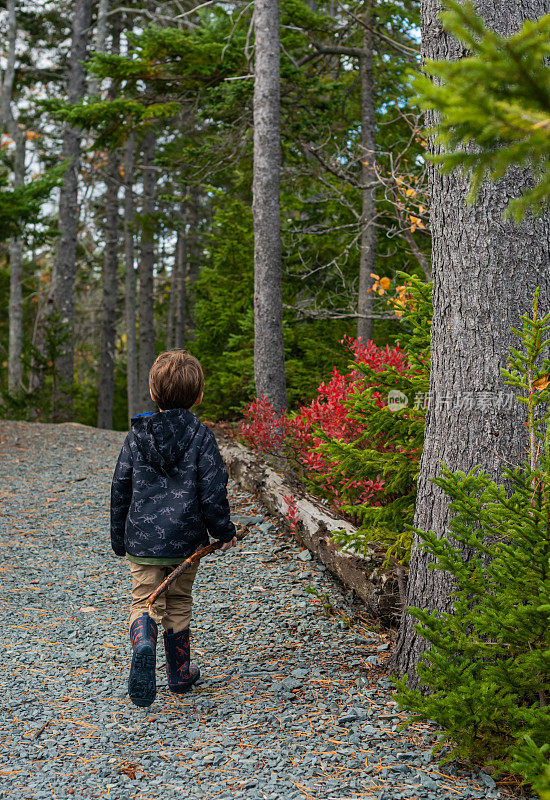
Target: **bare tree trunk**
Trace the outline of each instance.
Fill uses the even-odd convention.
[[[365,342],[372,338],[373,322],[373,291],[369,292],[373,284],[371,273],[375,273],[377,244],[376,215],[376,187],[362,189],[362,200],[360,260],[358,302],[358,311],[357,334]],[[361,182],[364,187],[376,181],[375,156],[375,117],[373,59],[374,36],[371,30],[364,28],[362,48],[363,54],[359,59],[361,94],[361,132],[362,154]],[[363,16],[366,24],[372,27],[373,19],[373,0],[365,0]]]
[[[535,220],[530,215],[519,225],[502,222],[502,212],[510,196],[517,196],[530,179],[528,172],[516,169],[495,184],[484,183],[475,207],[466,206],[467,182],[455,175],[443,175],[433,168],[430,178],[434,292],[430,402],[427,415],[425,444],[420,467],[417,504],[414,525],[424,531],[432,529],[440,538],[448,534],[449,511],[447,495],[429,480],[438,473],[440,460],[451,469],[467,471],[477,464],[498,480],[505,460],[517,463],[523,456],[524,420],[523,407],[515,401],[506,407],[503,394],[510,391],[502,382],[500,368],[507,365],[509,346],[517,343],[509,328],[521,327],[520,315],[531,310],[535,287],[540,286],[540,309],[550,310],[550,213]],[[406,605],[445,611],[452,609],[451,578],[446,572],[428,570],[430,560],[414,537]],[[517,32],[526,18],[536,19],[548,11],[548,0],[513,0],[501,5],[489,0],[478,0],[477,7],[488,25],[504,36]],[[456,59],[465,55],[460,44],[442,30],[437,15],[441,6],[434,0],[422,0],[423,57]],[[404,612],[392,666],[397,673],[408,673],[411,683],[417,683],[415,666],[428,644],[414,632],[414,619]],[[426,121],[429,128],[435,122],[432,114]]]
[[[139,403],[142,411],[153,410],[154,406],[150,398],[148,379],[148,374],[154,360],[155,352],[154,305],[154,272],[155,258],[153,217],[156,206],[156,172],[152,165],[156,146],[155,133],[148,133],[143,141],[142,154],[143,194],[141,239],[139,273]]]
[[[98,410],[97,427],[111,429],[113,425],[115,355],[116,343],[116,313],[118,286],[119,220],[120,151],[109,151],[106,172],[106,190],[104,198],[105,215],[104,232],[104,245],[102,279],[102,315],[100,341],[100,352],[98,378]],[[96,47],[98,51],[105,49],[107,30],[107,20],[108,0],[101,0],[99,9]],[[121,21],[119,16],[113,21],[111,53],[119,53]],[[111,98],[117,95],[118,83],[112,83],[109,93]]]
[[[172,349],[174,340],[174,328],[175,312],[177,288],[176,283],[176,271],[178,243],[176,241],[176,246],[174,254],[174,263],[172,269],[170,280],[170,292],[168,314],[167,320],[165,345],[167,350]]]
[[[99,0],[95,35],[93,41],[93,49],[95,52],[104,53],[106,49],[106,45],[108,26],[109,0]],[[100,82],[98,78],[94,76],[89,80],[89,91],[90,95],[94,95],[98,94]]]
[[[281,158],[280,129],[280,54],[278,0],[256,0],[254,15],[255,47],[254,112],[254,163],[253,186],[254,248],[254,305],[255,325],[254,362],[256,395],[267,397],[278,411],[287,406],[282,315],[282,282],[280,216],[280,180]]]
[[[72,414],[72,397],[66,390],[74,381],[74,312],[77,228],[79,216],[78,203],[78,180],[80,165],[80,154],[81,132],[80,128],[66,124],[63,137],[62,158],[70,161],[60,190],[59,211],[59,225],[60,235],[53,267],[51,285],[45,311],[46,321],[54,311],[59,313],[63,325],[69,334],[69,341],[63,345],[62,354],[56,361],[55,368],[58,375],[57,396],[55,400],[56,420],[70,419]],[[68,70],[67,98],[70,103],[77,103],[83,98],[86,88],[86,76],[84,64],[89,36],[93,0],[75,0],[73,16],[71,51]]]
[[[107,165],[105,202],[104,246],[102,280],[102,313],[98,383],[98,412],[97,427],[111,429],[113,425],[115,350],[116,344],[116,308],[118,281],[119,208],[118,192],[119,188],[119,151],[109,152]]]
[[[185,344],[186,316],[186,290],[187,256],[186,237],[185,230],[179,229],[176,250],[176,258],[175,269],[176,269],[175,296],[174,343],[176,348],[184,348]]]
[[[199,275],[201,263],[200,233],[199,228],[202,213],[199,193],[197,187],[191,187],[189,193],[189,198],[186,202],[186,289],[185,329],[182,333],[182,340],[193,341],[195,332],[193,315],[194,301],[193,288]]]
[[[10,270],[9,319],[8,389],[12,395],[20,394],[22,387],[22,352],[23,330],[22,285],[23,241],[21,237],[14,237],[9,242]],[[7,5],[8,21],[7,62],[2,81],[0,109],[3,123],[15,145],[14,170],[14,187],[24,184],[25,174],[26,136],[14,116],[12,106],[16,58],[17,27],[16,4],[15,0],[9,0]]]
[[[138,394],[139,390],[138,377],[137,349],[136,310],[136,282],[134,240],[134,197],[133,192],[134,170],[134,138],[132,134],[125,145],[124,160],[124,180],[125,184],[124,197],[124,242],[125,264],[125,312],[126,334],[127,386],[128,417],[130,421],[138,409]]]

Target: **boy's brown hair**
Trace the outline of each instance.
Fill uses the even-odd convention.
[[[178,408],[189,408],[195,404],[204,388],[204,376],[200,361],[183,349],[175,349],[161,353],[156,359],[149,373],[149,386],[152,394],[159,408],[163,410]]]

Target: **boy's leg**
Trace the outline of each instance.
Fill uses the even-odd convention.
[[[166,609],[166,599],[164,595],[160,596],[151,609],[146,604],[146,600],[150,595],[165,578],[170,569],[164,566],[144,565],[129,562],[132,580],[132,600],[129,619],[130,626],[145,612],[150,615],[157,625],[161,625]]]
[[[130,637],[133,651],[128,684],[128,693],[133,703],[141,707],[147,707],[154,701],[156,694],[156,679],[155,675],[156,649],[158,630],[157,624],[162,620],[165,604],[156,604],[152,611],[146,604],[146,599],[164,578],[165,569],[151,565],[140,565],[129,561],[132,579],[132,602],[130,612]]]
[[[172,629],[174,633],[189,628],[192,615],[192,588],[198,570],[199,564],[197,563],[183,573],[174,583],[169,586],[165,596],[165,603],[163,625],[166,630]],[[173,570],[168,567],[168,574]]]
[[[172,692],[181,693],[189,690],[200,676],[199,668],[190,663],[190,632],[189,627],[191,619],[192,603],[192,587],[198,568],[198,564],[191,569],[187,571],[169,587],[166,598],[166,611],[163,623],[165,628],[164,637],[166,656],[166,664],[169,688]]]

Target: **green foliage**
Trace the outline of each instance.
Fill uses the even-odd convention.
[[[366,390],[351,394],[345,402],[350,418],[359,422],[364,431],[359,438],[349,443],[336,439],[327,440],[318,447],[328,461],[338,464],[334,469],[355,480],[384,478],[387,504],[377,506],[365,504],[344,505],[342,511],[358,519],[359,525],[356,533],[350,534],[344,531],[334,535],[336,540],[358,552],[366,552],[373,541],[378,543],[386,550],[386,564],[393,560],[407,564],[410,553],[419,463],[424,440],[425,409],[423,401],[429,388],[430,329],[432,312],[431,297],[431,286],[417,277],[398,272],[398,277],[407,287],[408,299],[403,319],[405,328],[398,340],[408,354],[408,368],[401,372],[389,365],[379,372],[364,364],[354,365],[364,376]],[[380,407],[376,400],[379,395],[385,400],[391,390],[398,390],[406,396],[409,405],[393,412],[387,405]]]
[[[208,244],[209,257],[195,285],[195,319],[196,331],[194,341],[189,344],[189,350],[200,359],[205,372],[205,392],[201,412],[208,417],[227,419],[239,412],[245,402],[253,396],[253,347],[254,323],[252,306],[253,290],[253,231],[250,207],[238,199],[226,200],[222,204],[218,197]]]
[[[472,180],[468,199],[474,202],[484,176],[496,181],[513,166],[531,167],[533,171],[533,184],[519,197],[511,200],[506,211],[507,216],[520,220],[528,209],[540,215],[547,206],[550,198],[550,70],[548,58],[550,54],[550,14],[535,21],[526,21],[518,32],[506,39],[487,27],[471,2],[462,3],[457,0],[444,0],[447,11],[441,15],[444,27],[466,46],[467,57],[457,60],[427,61],[423,68],[429,77],[418,75],[413,82],[422,108],[439,111],[438,123],[431,131],[437,134],[436,140],[446,151],[432,157],[445,173],[458,168]],[[437,83],[431,77],[439,79]]]
[[[9,393],[8,389],[0,386],[0,396],[2,400],[2,417],[9,419],[36,419],[55,418],[58,411],[56,407],[56,397],[59,387],[63,386],[64,392],[74,397],[80,392],[78,386],[72,386],[61,383],[62,379],[55,365],[58,358],[65,353],[66,344],[70,339],[71,334],[63,320],[60,312],[53,311],[48,317],[43,326],[44,344],[43,352],[30,343],[24,361],[33,366],[34,370],[42,375],[42,389],[34,391],[23,391],[15,395]]]
[[[20,235],[28,223],[39,221],[42,206],[56,186],[58,186],[68,165],[67,162],[62,162],[31,181],[13,188],[8,188],[8,177],[7,172],[0,172],[0,241],[4,241],[10,237]]]
[[[466,474],[443,466],[441,475],[432,480],[448,494],[452,513],[449,538],[438,539],[433,531],[418,531],[426,551],[433,559],[432,568],[450,573],[455,581],[453,612],[440,614],[413,607],[408,611],[419,621],[415,630],[431,644],[418,666],[419,681],[430,694],[408,687],[406,677],[398,683],[397,698],[402,707],[414,713],[412,720],[433,719],[444,728],[444,740],[452,744],[453,754],[483,760],[501,771],[514,771],[546,796],[549,788],[548,775],[550,748],[550,463],[550,413],[547,409],[549,388],[538,390],[533,385],[537,375],[549,376],[550,360],[545,356],[550,340],[544,338],[550,330],[550,314],[537,318],[537,295],[533,316],[523,315],[523,331],[516,331],[522,343],[522,351],[511,348],[509,369],[501,370],[506,383],[523,393],[518,399],[526,403],[529,440],[527,460],[503,469],[501,484],[476,466]]]

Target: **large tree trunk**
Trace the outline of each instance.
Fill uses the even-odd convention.
[[[125,313],[126,335],[127,385],[127,393],[128,415],[129,421],[138,410],[139,385],[138,380],[136,312],[136,282],[134,242],[134,197],[133,192],[134,170],[134,138],[131,134],[125,146],[124,157],[124,243],[125,265]]]
[[[9,313],[8,391],[13,395],[20,394],[22,386],[22,351],[23,329],[22,285],[23,237],[14,237],[9,242],[10,278]],[[7,5],[8,20],[7,61],[2,81],[0,109],[3,123],[15,145],[14,164],[14,187],[24,184],[25,174],[26,140],[25,131],[21,129],[13,114],[12,106],[16,59],[17,27],[16,0],[10,0]]]
[[[505,406],[503,393],[509,392],[500,375],[500,368],[506,366],[509,346],[517,342],[509,328],[521,327],[520,315],[531,310],[535,288],[540,285],[540,311],[550,311],[550,213],[536,220],[529,217],[518,226],[502,222],[502,212],[510,196],[516,196],[529,180],[528,173],[517,169],[496,184],[484,184],[475,207],[465,205],[466,181],[454,175],[444,175],[433,169],[430,180],[433,245],[434,312],[432,328],[432,366],[425,443],[420,469],[415,526],[422,530],[432,529],[439,537],[447,535],[449,518],[448,497],[429,480],[440,471],[440,460],[453,470],[467,470],[477,464],[497,479],[505,461],[517,462],[522,456],[524,406],[514,401],[510,409]],[[452,608],[450,575],[427,569],[430,560],[414,538],[406,605],[446,611]],[[536,19],[549,10],[547,0],[513,0],[501,5],[489,0],[478,0],[477,7],[489,26],[505,36],[516,32],[526,18]],[[422,0],[423,57],[455,59],[464,56],[461,45],[442,31],[437,15],[440,5],[434,0]],[[412,683],[418,682],[414,668],[428,644],[414,633],[414,619],[404,612],[392,665],[399,674],[408,673]],[[435,122],[430,114],[427,125]]]
[[[376,186],[362,189],[362,201],[360,258],[357,335],[365,341],[372,339],[373,321],[373,292],[369,291],[374,283],[370,273],[375,273],[377,242],[376,217]],[[359,60],[361,95],[361,133],[362,155],[361,184],[365,187],[376,182],[375,160],[375,115],[373,61],[373,32],[365,27],[362,46],[363,54]],[[365,0],[363,19],[367,25],[373,26],[373,0]]]
[[[102,279],[102,315],[100,339],[100,353],[98,377],[98,414],[97,427],[111,429],[113,425],[115,356],[116,342],[116,313],[118,286],[119,212],[120,158],[120,151],[109,151],[106,172],[106,190],[104,198],[105,216],[104,229],[104,245]],[[97,51],[105,50],[107,30],[106,17],[108,9],[108,0],[101,0],[99,8],[97,32],[95,42]],[[117,54],[120,49],[120,35],[121,21],[119,16],[113,21],[111,52]],[[108,91],[111,98],[116,96],[119,87],[115,82]]]
[[[107,190],[104,197],[105,209],[103,267],[102,276],[102,313],[98,383],[98,412],[97,427],[111,429],[113,425],[115,348],[116,344],[116,308],[118,280],[119,207],[118,192],[120,179],[119,174],[119,151],[109,152],[106,179]]]
[[[142,177],[143,191],[141,240],[139,272],[139,401],[141,411],[154,410],[154,405],[151,401],[148,382],[148,374],[154,360],[155,350],[154,305],[154,270],[155,260],[153,215],[156,207],[156,173],[153,162],[156,145],[155,133],[148,133],[144,140],[142,150]]]
[[[186,316],[186,286],[187,258],[186,235],[185,230],[179,228],[176,249],[175,272],[175,304],[174,327],[174,344],[176,348],[184,348],[185,344]]]
[[[80,128],[66,124],[63,137],[62,158],[70,162],[60,190],[59,209],[59,226],[60,234],[53,267],[51,285],[45,311],[45,325],[54,312],[58,313],[64,329],[69,335],[68,339],[62,346],[62,353],[56,360],[54,367],[57,373],[57,395],[55,399],[55,416],[57,420],[70,419],[72,414],[72,396],[65,390],[72,385],[74,376],[74,312],[77,228],[79,215],[78,206],[78,180],[80,165],[80,154],[81,132]],[[68,71],[67,98],[70,103],[77,103],[84,97],[86,86],[85,60],[90,29],[93,0],[76,0],[73,13],[72,40]]]
[[[281,158],[280,129],[280,54],[278,0],[256,0],[254,15],[255,46],[254,113],[254,163],[253,186],[254,248],[254,307],[255,323],[254,364],[256,395],[267,397],[278,411],[287,407],[282,316],[282,283],[280,217],[280,180]]]
[[[185,317],[184,322],[185,330],[181,333],[186,342],[193,341],[195,335],[194,324],[194,295],[193,288],[199,275],[202,261],[201,254],[201,236],[199,228],[203,212],[200,195],[197,187],[191,187],[189,191],[189,198],[186,202],[186,236],[185,240],[186,252],[186,276],[185,299]]]

